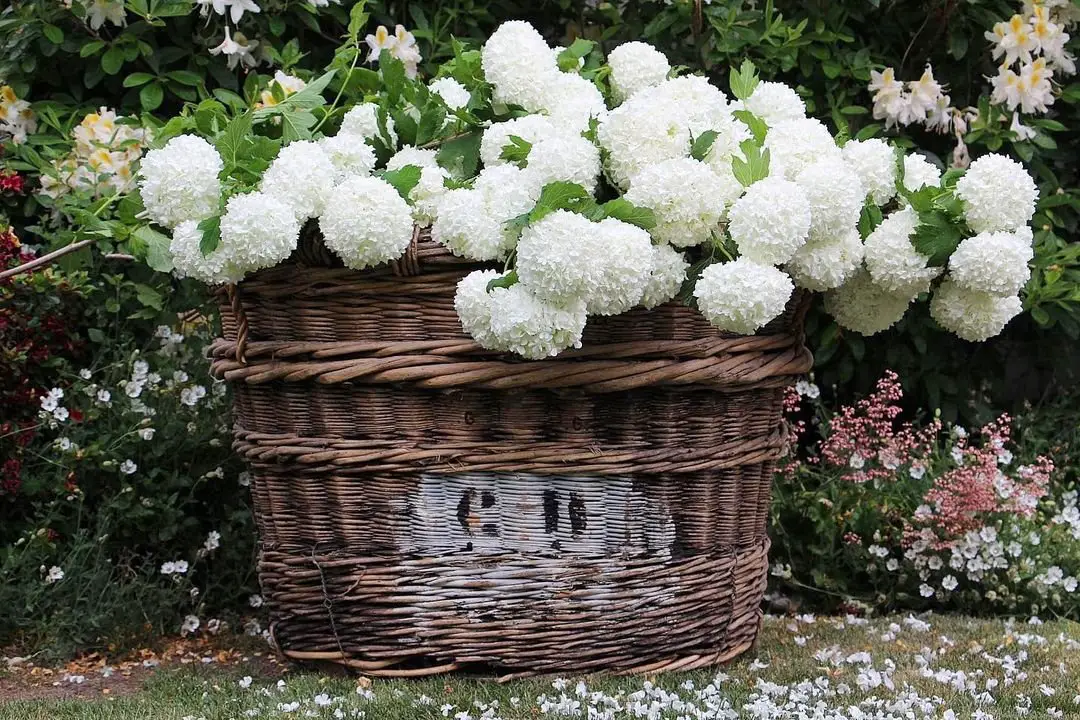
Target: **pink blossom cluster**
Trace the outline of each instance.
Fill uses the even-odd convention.
[[[886,371],[885,375],[879,380],[873,393],[853,406],[845,406],[830,420],[827,434],[821,443],[820,458],[825,464],[838,468],[844,468],[843,475],[847,480],[859,483],[893,478],[900,467],[910,463],[911,467],[924,469],[941,429],[941,421],[936,419],[919,429],[909,421],[896,426],[895,421],[903,409],[898,405],[904,394],[897,376],[893,371]]]

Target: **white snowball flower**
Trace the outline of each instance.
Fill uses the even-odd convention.
[[[777,265],[787,262],[806,241],[811,223],[811,207],[801,187],[793,182],[774,176],[752,184],[743,196],[734,203],[729,212],[728,232],[737,245],[741,256],[762,264]]]
[[[770,152],[770,174],[782,176],[792,181],[807,166],[824,158],[840,156],[840,151],[826,126],[816,119],[804,118],[792,120],[783,120],[770,127],[765,139],[764,146]]]
[[[827,293],[824,298],[824,309],[831,315],[841,327],[868,336],[884,331],[900,320],[906,312],[912,298],[910,294],[889,292],[874,283],[869,273],[864,270],[859,270],[841,286]]]
[[[483,348],[500,351],[505,349],[491,332],[491,296],[487,291],[487,285],[502,275],[494,270],[475,270],[459,281],[455,295],[454,306],[464,331],[469,335]]]
[[[706,130],[720,130],[733,120],[726,95],[706,78],[698,75],[684,75],[667,81],[658,86],[645,90],[642,94],[658,107],[667,107],[669,112],[677,114],[679,123],[688,128],[693,137],[699,136]]]
[[[396,171],[406,166],[411,165],[421,168],[438,167],[436,150],[425,148],[417,148],[413,146],[405,146],[393,155],[387,162],[386,169],[390,171]]]
[[[1021,164],[1003,155],[991,154],[979,158],[972,163],[963,177],[956,184],[956,194],[964,201],[967,224],[976,232],[986,232],[1015,230],[1027,224],[1033,216],[1039,193],[1035,183]]]
[[[543,37],[527,22],[514,20],[502,23],[489,38],[482,49],[481,62],[486,80],[493,86],[493,100],[497,103],[519,105],[531,113],[544,109],[549,85],[555,81],[555,76],[561,76],[556,61]]]
[[[842,151],[844,160],[850,165],[863,181],[867,191],[874,203],[879,206],[884,205],[895,196],[896,172],[896,159],[894,149],[884,140],[874,138],[863,141],[851,140],[845,144]]]
[[[272,266],[288,258],[297,245],[301,224],[290,206],[280,199],[261,192],[254,192],[232,197],[228,202],[220,223],[221,242],[227,254],[238,267],[246,272]]]
[[[858,222],[866,195],[865,187],[861,179],[848,164],[838,157],[828,157],[808,165],[796,176],[795,181],[805,194],[811,210],[810,238],[817,240],[833,239],[845,234]]]
[[[527,359],[536,360],[554,356],[566,348],[581,346],[581,339],[587,318],[585,304],[581,299],[565,305],[557,305],[543,301],[532,294],[526,286],[519,283],[507,288],[495,288],[491,294],[491,333],[498,345]]]
[[[592,143],[579,135],[557,133],[535,142],[529,153],[525,172],[531,182],[538,184],[541,188],[550,182],[563,181],[581,184],[591,195],[595,191],[601,168],[599,149]]]
[[[467,88],[456,80],[450,77],[444,77],[433,80],[429,84],[429,89],[440,97],[446,105],[452,111],[457,110],[467,106],[471,98],[471,96]]]
[[[918,212],[909,207],[892,212],[865,240],[865,259],[866,267],[874,282],[887,292],[903,294],[913,297],[928,289],[930,281],[940,274],[942,268],[926,266],[930,258],[918,252],[910,239],[919,223]]]
[[[653,245],[651,266],[640,304],[647,309],[651,309],[669,301],[676,296],[684,283],[689,265],[682,254],[669,245]]]
[[[806,117],[805,103],[792,88],[782,83],[764,81],[759,83],[751,95],[744,102],[745,109],[762,120],[770,127],[782,121],[802,119]]]
[[[439,203],[431,232],[433,240],[443,245],[456,255],[478,260],[492,260],[503,259],[514,247],[514,238],[504,231],[503,223],[490,214],[483,194],[479,190],[462,188],[447,191]]]
[[[543,107],[547,112],[555,126],[564,132],[580,133],[588,130],[591,119],[604,117],[608,113],[602,93],[591,81],[579,75],[571,73],[560,73],[552,80],[548,81],[544,91]]]
[[[344,117],[338,135],[344,135],[355,136],[366,139],[382,138],[378,126],[378,106],[374,103],[361,103],[350,109]],[[398,140],[393,120],[388,114],[386,121],[386,129],[392,144],[396,147]]]
[[[285,202],[301,220],[319,216],[323,210],[327,196],[333,187],[337,171],[334,165],[318,143],[308,141],[297,141],[283,147],[264,174],[261,184],[261,191]]]
[[[725,202],[729,194],[722,180],[703,163],[694,159],[682,157],[647,166],[634,176],[630,188],[624,196],[627,201],[635,205],[652,210],[656,214],[657,224],[651,231],[652,237],[679,247],[689,247],[708,241],[717,228],[726,208]]]
[[[967,290],[986,293],[1000,297],[1016,295],[1027,282],[1030,277],[1029,263],[1033,257],[1030,236],[1019,233],[993,232],[979,234],[962,241],[949,259],[949,277],[959,286]]]
[[[619,104],[641,90],[656,86],[665,81],[671,69],[667,58],[652,46],[642,42],[634,42],[622,43],[608,55],[607,62],[611,69],[610,79],[614,98]]]
[[[323,138],[318,141],[319,145],[326,154],[335,169],[334,183],[340,182],[350,175],[370,175],[378,162],[373,148],[358,136],[340,134],[335,136]]]
[[[534,145],[542,139],[555,134],[556,130],[551,120],[545,115],[533,114],[493,124],[484,131],[481,142],[480,154],[484,167],[488,167],[508,163],[500,157],[504,147],[511,144],[510,137],[517,136],[529,143]]]
[[[176,275],[180,277],[191,277],[207,284],[236,283],[243,277],[244,272],[234,264],[226,248],[220,242],[217,249],[205,257],[200,248],[203,234],[198,228],[198,221],[191,220],[180,223],[173,231],[170,249]]]
[[[903,185],[909,192],[914,192],[924,187],[936,187],[940,183],[941,173],[936,166],[917,153],[911,153],[904,156],[903,179]]]
[[[602,245],[596,242],[596,225],[582,215],[559,209],[525,228],[517,245],[516,268],[519,279],[538,297],[557,304],[567,304],[586,296],[595,282],[601,258]]]
[[[699,310],[711,324],[723,331],[748,335],[753,333],[783,313],[794,289],[791,279],[777,268],[757,263],[747,258],[740,258],[735,261],[707,266],[697,281],[694,292]]]
[[[513,165],[504,165],[490,168],[484,168],[476,178],[473,187],[483,195],[491,214],[497,219],[503,221],[510,220],[532,209],[538,199],[541,188],[535,177]]]
[[[1018,296],[999,297],[986,293],[965,289],[950,279],[946,279],[935,291],[931,299],[930,308],[931,316],[943,327],[966,341],[981,342],[1000,333],[1008,322],[1022,311],[1022,303]]]
[[[213,146],[204,139],[191,135],[181,135],[170,140],[164,147],[148,152],[142,159],[139,172],[141,197],[151,219],[156,223],[170,229],[185,221],[200,221],[217,213],[221,199],[221,187],[218,175],[223,169],[223,161]]]
[[[334,188],[329,197],[319,224],[326,246],[337,254],[350,269],[363,269],[396,259],[406,251],[412,239],[413,222],[409,205],[390,184],[376,177],[353,176]]]
[[[596,272],[595,279],[585,297],[588,315],[614,315],[623,313],[640,303],[653,269],[653,246],[648,232],[641,228],[612,218],[607,218],[595,225],[590,243],[597,246],[595,256]]]
[[[864,253],[863,243],[856,228],[852,227],[846,232],[832,238],[822,240],[812,239],[797,250],[785,267],[798,287],[820,292],[837,288],[853,276],[862,265]]]
[[[631,179],[643,169],[670,159],[687,157],[690,146],[690,132],[684,121],[672,107],[653,98],[651,90],[640,93],[607,114],[598,126],[598,137],[601,147],[607,151],[607,171],[613,181],[624,190],[629,187]]]

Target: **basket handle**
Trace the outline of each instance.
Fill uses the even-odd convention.
[[[395,260],[391,261],[390,265],[395,276],[404,276],[409,277],[419,275],[421,271],[417,252],[421,234],[421,227],[414,225],[412,237],[408,246],[403,256]]]
[[[240,296],[240,288],[238,284],[228,284],[226,290],[231,310],[236,322],[236,332],[235,357],[237,361],[246,364],[246,347],[249,329],[248,320]]]

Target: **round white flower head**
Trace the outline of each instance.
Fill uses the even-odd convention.
[[[722,180],[703,163],[694,159],[682,157],[668,160],[644,168],[633,178],[630,188],[624,196],[626,200],[640,207],[651,209],[656,214],[657,224],[650,233],[659,241],[671,243],[677,247],[688,247],[706,242],[717,228],[726,208],[725,201],[729,194]]]
[[[466,87],[451,77],[444,77],[433,80],[429,84],[429,89],[436,94],[438,94],[446,105],[452,111],[466,107],[472,97]]]
[[[437,214],[432,225],[432,238],[456,255],[478,260],[492,260],[503,259],[513,247],[513,239],[504,230],[502,222],[491,215],[483,195],[479,190],[462,188],[447,191],[437,206]]]
[[[439,167],[436,158],[437,153],[435,149],[418,148],[411,146],[405,146],[392,156],[387,162],[386,169],[390,171],[398,170],[406,166],[411,165],[421,168],[432,168]]]
[[[703,272],[696,284],[694,292],[699,310],[711,324],[723,331],[747,335],[752,334],[772,320],[782,314],[794,290],[793,282],[785,273],[770,265],[759,264],[747,258],[740,258],[731,262],[709,265]]]
[[[862,265],[864,249],[858,230],[853,227],[833,238],[822,240],[812,239],[800,248],[788,262],[785,267],[798,287],[820,292],[837,288],[853,276]]]
[[[548,84],[554,82],[555,75],[560,75],[556,61],[543,37],[527,22],[514,20],[505,22],[498,27],[483,46],[481,60],[485,78],[493,87],[493,100],[498,103],[518,105],[530,112],[536,112],[544,108]]]
[[[745,109],[765,122],[770,127],[782,121],[802,119],[806,117],[805,103],[792,88],[782,83],[764,81],[759,83],[751,95],[744,101]]]
[[[409,205],[390,184],[378,178],[372,177],[353,176],[334,188],[329,197],[326,208],[319,221],[325,244],[341,258],[348,268],[362,269],[398,258],[406,251],[412,238],[413,224]]]
[[[930,302],[931,316],[943,327],[966,341],[981,342],[1000,333],[1008,322],[1022,311],[1022,302],[1018,296],[1000,297],[986,293],[965,289],[950,279],[946,279],[935,291]]]
[[[202,253],[200,247],[203,234],[198,228],[198,221],[193,220],[180,223],[173,231],[170,249],[176,275],[181,278],[190,277],[208,284],[237,283],[245,273],[236,267],[223,244],[205,257]]]
[[[865,240],[865,265],[874,282],[887,292],[907,295],[912,298],[928,289],[930,281],[940,274],[942,268],[926,266],[930,258],[918,252],[910,240],[919,222],[918,213],[909,207],[892,212]]]
[[[484,168],[475,180],[473,186],[484,198],[488,213],[497,220],[504,222],[512,219],[532,209],[538,200],[541,188],[535,177],[513,165],[508,164],[489,168]]]
[[[334,180],[336,184],[350,175],[370,175],[377,162],[374,149],[361,138],[356,136],[339,134],[335,136],[323,138],[318,141],[320,146],[330,160],[336,172]]]
[[[567,304],[587,296],[596,281],[605,250],[597,238],[597,226],[582,215],[559,209],[525,228],[517,245],[516,268],[519,279],[538,297],[557,304]]]
[[[745,194],[734,203],[730,209],[728,229],[732,239],[736,242],[740,255],[761,264],[778,265],[787,262],[806,241],[811,224],[811,207],[804,192],[799,185],[781,177],[773,176],[751,184]]]
[[[555,126],[564,132],[581,133],[588,129],[592,118],[602,118],[608,113],[602,93],[590,80],[573,73],[559,73],[557,77],[546,83],[543,105]]]
[[[542,187],[550,182],[563,181],[581,184],[591,194],[595,191],[600,170],[600,153],[594,144],[579,135],[565,134],[555,134],[534,144],[529,153],[525,172],[531,181]]]
[[[533,145],[556,132],[555,127],[547,116],[537,114],[533,114],[493,124],[484,131],[481,142],[480,154],[484,167],[488,167],[508,163],[500,157],[505,146],[512,144],[509,137],[516,136]]]
[[[677,295],[686,279],[687,272],[689,265],[682,254],[669,245],[653,245],[652,250],[652,258],[649,276],[643,292],[640,304],[647,309],[651,309],[671,300]]]
[[[836,238],[845,234],[858,222],[866,195],[866,191],[861,179],[840,157],[829,157],[809,165],[795,177],[795,181],[805,194],[811,210],[810,238],[822,240]]]
[[[1029,239],[1017,233],[1003,232],[979,233],[963,240],[949,258],[949,277],[959,286],[967,290],[986,293],[1001,297],[1016,295],[1027,282],[1030,277],[1029,263],[1033,257],[1033,251]]]
[[[187,220],[202,221],[218,212],[221,196],[221,186],[218,177],[223,168],[222,159],[213,146],[202,138],[191,135],[182,135],[171,139],[164,147],[148,152],[142,159],[139,172],[141,197],[150,217],[156,223],[170,229]]]
[[[671,68],[666,57],[652,46],[642,42],[634,42],[622,43],[608,55],[607,61],[611,69],[611,82],[614,99],[620,103],[641,90],[656,86],[665,81]]]
[[[792,181],[807,166],[824,158],[840,156],[840,151],[826,126],[816,119],[804,118],[792,120],[783,120],[770,127],[763,146],[770,151],[770,174],[782,176]]]
[[[940,170],[920,154],[916,153],[911,153],[904,156],[904,169],[903,185],[909,192],[914,192],[924,187],[934,187],[939,184],[941,176]]]
[[[607,218],[594,225],[593,230],[596,239],[591,243],[598,246],[595,256],[597,268],[596,278],[585,297],[588,315],[614,315],[623,313],[640,303],[653,267],[653,246],[648,232],[641,228],[613,218]]]
[[[422,167],[419,183],[409,192],[409,198],[413,206],[412,211],[414,222],[422,227],[432,225],[438,214],[438,210],[442,200],[449,191],[445,184],[445,180],[450,177],[449,173],[441,167]]]
[[[889,292],[874,283],[870,275],[864,270],[860,270],[839,287],[826,293],[824,297],[824,308],[836,321],[841,327],[868,336],[884,331],[900,320],[906,312],[912,298],[910,294]]]
[[[538,360],[556,355],[567,347],[581,347],[581,339],[587,318],[585,303],[579,299],[563,306],[546,302],[533,295],[526,286],[519,283],[507,288],[495,288],[491,294],[491,332],[496,344],[527,359]]]
[[[678,122],[689,130],[694,137],[698,136],[707,130],[720,130],[733,120],[726,95],[705,77],[696,75],[684,75],[667,81],[642,93],[654,104],[661,107],[668,107],[670,112],[678,115]]]
[[[288,258],[297,245],[301,224],[290,206],[280,199],[261,192],[253,192],[232,197],[228,202],[220,221],[221,244],[236,266],[246,272],[272,266]]]
[[[893,148],[884,140],[874,138],[863,141],[851,140],[845,144],[842,151],[843,157],[859,176],[872,200],[878,206],[884,205],[895,196],[896,172],[896,158]]]
[[[367,139],[381,138],[378,126],[378,106],[373,103],[361,103],[350,109],[344,116],[338,135],[349,135]],[[396,147],[398,140],[393,120],[388,114],[386,121],[386,130],[392,143]]]
[[[482,347],[493,350],[504,350],[491,331],[491,297],[487,290],[487,286],[491,281],[500,277],[500,273],[494,270],[475,270],[459,281],[455,295],[454,306],[464,331],[469,335]]]
[[[976,159],[956,184],[956,193],[965,203],[965,217],[969,226],[976,232],[986,232],[1015,230],[1027,224],[1033,215],[1039,192],[1034,182],[1022,165],[1003,155],[991,154]]]
[[[303,220],[318,216],[322,213],[327,197],[333,186],[337,171],[331,160],[317,143],[309,141],[297,141],[283,147],[264,174],[261,184],[262,191],[281,200],[290,206],[299,219]]]
[[[690,145],[690,132],[683,119],[672,106],[653,98],[653,91],[643,91],[607,114],[598,126],[598,137],[601,147],[607,151],[607,170],[612,180],[623,190],[629,187],[631,179],[643,169],[670,159],[687,157]]]

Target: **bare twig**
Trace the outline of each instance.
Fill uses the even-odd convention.
[[[49,264],[58,258],[81,249],[93,243],[93,240],[84,240],[63,247],[34,259],[16,267],[0,272],[0,279],[4,279],[28,272],[44,265]]]

